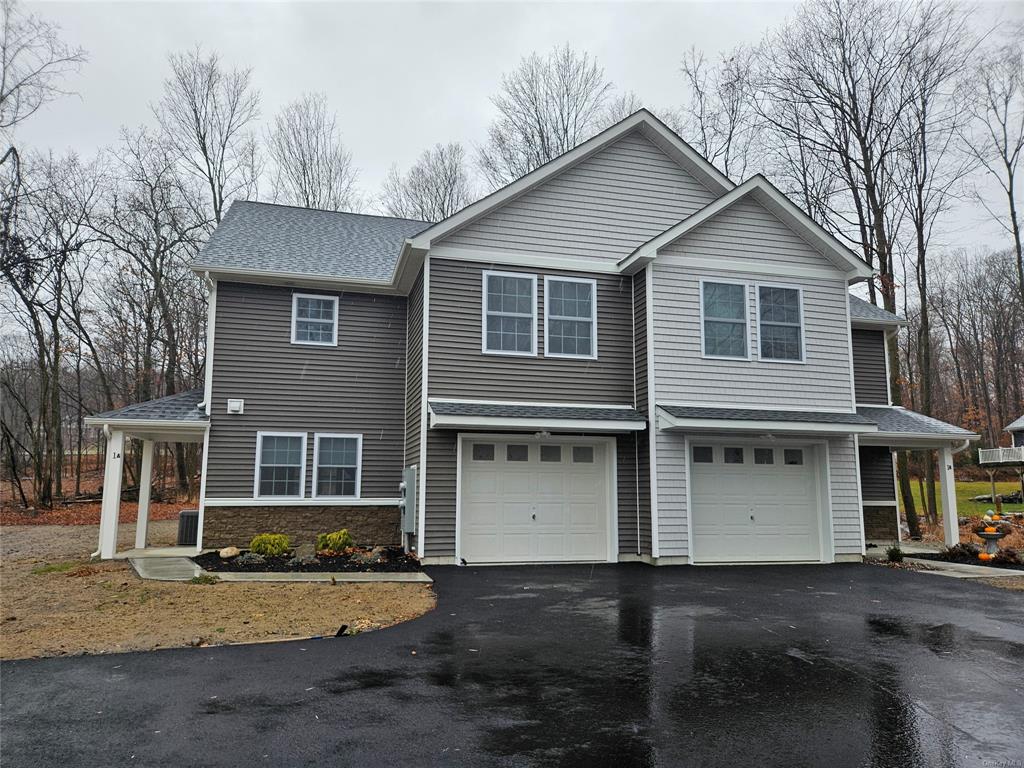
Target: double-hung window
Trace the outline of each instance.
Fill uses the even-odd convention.
[[[545,355],[553,357],[572,357],[593,359],[597,357],[597,310],[596,281],[591,279],[555,277],[545,277]]]
[[[536,314],[537,304],[536,297],[537,283],[535,275],[484,271],[483,276],[483,328],[482,349],[484,353],[536,356]]]
[[[306,439],[305,433],[258,432],[257,437],[255,495],[259,497],[290,497],[301,498],[304,494]]]
[[[760,358],[766,360],[800,362],[803,360],[803,343],[801,291],[797,288],[762,285],[758,287],[758,301]]]
[[[701,281],[702,351],[705,356],[741,359],[749,359],[748,348],[747,289],[744,284]]]
[[[314,473],[313,484],[315,497],[343,497],[358,498],[360,494],[361,456],[362,435],[330,434],[316,434],[314,452]]]
[[[322,345],[333,346],[337,345],[338,297],[336,296],[295,293],[293,297],[292,316],[292,329],[291,342],[297,344]]]

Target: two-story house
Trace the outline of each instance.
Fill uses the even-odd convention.
[[[113,555],[123,440],[137,436],[151,456],[154,439],[204,442],[199,547],[245,544],[257,532],[280,531],[301,539],[346,526],[361,544],[400,542],[399,482],[415,468],[407,543],[428,563],[505,563],[638,560],[659,564],[733,562],[830,562],[861,559],[868,538],[898,538],[893,449],[940,449],[945,508],[955,510],[951,456],[976,435],[891,404],[886,352],[902,320],[850,295],[850,285],[871,278],[872,270],[759,175],[736,186],[646,110],[640,111],[551,162],[439,223],[243,202],[234,203],[193,267],[210,285],[206,388],[92,417],[110,436],[101,553]],[[958,536],[953,513],[946,538]]]

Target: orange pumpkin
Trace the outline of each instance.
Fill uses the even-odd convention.
[[[989,533],[993,533],[997,532],[997,528],[993,526],[987,526],[984,528],[984,532]]]
[[[985,561],[992,559],[993,556],[991,554],[984,552],[983,552],[979,554],[979,559]]]
[[[1001,520],[1001,515],[999,514],[994,514],[991,519],[996,521]]]

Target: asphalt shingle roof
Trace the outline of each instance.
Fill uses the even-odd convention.
[[[660,408],[675,418],[711,419],[731,421],[758,421],[791,422],[825,424],[871,425],[871,421],[855,413],[822,411],[786,411],[751,409],[659,405]]]
[[[1022,416],[1009,424],[1005,427],[1005,431],[1010,432],[1020,431],[1024,431],[1024,414]]]
[[[851,319],[905,325],[906,321],[898,316],[869,302],[859,298],[851,294],[849,297],[850,303],[850,313]]]
[[[860,415],[878,425],[879,432],[886,433],[935,435],[967,438],[975,435],[967,430],[904,408],[896,407],[868,406],[858,406],[857,410]]]
[[[565,406],[533,406],[479,403],[473,402],[441,402],[431,400],[429,404],[431,410],[437,415],[456,416],[472,416],[506,418],[531,418],[576,419],[602,421],[645,421],[645,417],[633,408],[612,408]]]
[[[204,390],[200,388],[153,400],[132,404],[118,409],[94,415],[91,419],[111,419],[169,421],[203,421],[209,419],[204,411],[199,410],[197,406],[203,400]]]
[[[404,240],[431,226],[428,222],[390,217],[328,211],[245,201],[235,201],[195,260],[194,269],[228,269],[252,272],[275,272],[334,278],[387,281],[392,277]]]

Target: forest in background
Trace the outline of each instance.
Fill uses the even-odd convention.
[[[93,489],[86,480],[102,460],[102,437],[81,422],[85,415],[201,386],[205,359],[206,287],[188,266],[234,199],[260,200],[321,209],[370,212],[436,221],[563,153],[644,104],[638,94],[616,87],[592,55],[568,45],[524,57],[494,85],[492,124],[474,147],[451,143],[425,148],[411,168],[392,167],[379,191],[361,189],[354,151],[343,142],[342,121],[322,94],[305,93],[265,120],[254,69],[227,67],[213,50],[169,51],[163,92],[153,94],[150,120],[112,135],[108,147],[88,158],[14,143],[10,132],[47,104],[70,93],[74,76],[88,73],[88,53],[65,40],[57,23],[3,0],[0,27],[0,129],[10,141],[0,165],[3,194],[0,212],[0,478],[8,504],[43,508]],[[978,431],[984,445],[1006,444],[1003,427],[1024,411],[1024,269],[1017,175],[1024,150],[1024,25],[976,29],[968,7],[944,1],[811,0],[756,44],[713,55],[695,50],[679,52],[680,105],[646,105],[735,182],[760,172],[878,271],[865,297],[909,320],[889,358],[894,398],[913,409]],[[966,201],[975,203],[1006,230],[1005,247],[992,251],[943,247],[944,215]],[[900,495],[916,526],[911,475],[925,484],[922,515],[935,519],[935,457],[927,452],[903,452],[899,456]],[[158,455],[161,482],[193,495],[199,458],[194,447],[172,446]],[[967,466],[976,459],[973,450],[958,457]],[[133,480],[138,457],[126,463]]]

